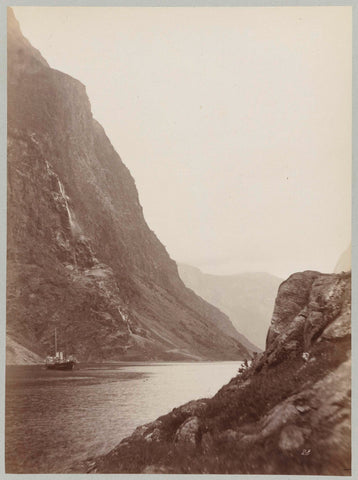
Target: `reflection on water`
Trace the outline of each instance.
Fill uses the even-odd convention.
[[[218,389],[235,375],[241,362],[217,362],[213,363],[168,363],[154,364],[82,365],[77,369],[67,372],[46,370],[40,366],[15,366],[7,367],[6,376],[6,472],[31,473],[65,472],[73,463],[91,456],[103,454],[111,449],[123,438],[131,433],[136,426],[154,420],[159,416],[167,413],[173,408],[193,399],[213,396]]]

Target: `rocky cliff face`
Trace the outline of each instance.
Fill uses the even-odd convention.
[[[47,63],[22,35],[13,13],[9,8],[8,31],[8,233],[7,329],[9,337],[40,355],[51,352],[54,328],[58,329],[61,348],[74,353],[80,360],[153,359],[230,359],[246,357],[248,353],[238,340],[238,334],[226,316],[187,289],[179,278],[176,265],[145,221],[133,178],[113,148],[102,127],[93,119],[85,88],[80,82],[65,74],[50,68]]]
[[[90,460],[80,467],[89,472],[246,474],[319,475],[351,475],[350,397],[351,341],[350,337],[351,291],[350,274],[323,274],[308,271],[293,275],[280,286],[268,335],[266,351],[257,356],[249,367],[245,368],[212,398],[190,402],[153,422],[138,428],[131,437],[125,439],[110,453],[100,458]]]
[[[241,341],[250,351],[260,351],[265,348],[266,335],[273,309],[277,291],[282,279],[266,273],[257,273],[253,272],[234,275],[219,275],[205,274],[195,267],[178,264],[179,274],[186,286],[192,289],[195,293],[227,314],[235,327],[244,336]]]

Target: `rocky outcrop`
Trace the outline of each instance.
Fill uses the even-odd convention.
[[[60,348],[73,353],[81,361],[148,359],[232,359],[248,357],[248,353],[227,317],[186,288],[178,276],[177,266],[145,221],[133,178],[114,149],[101,126],[93,118],[85,87],[77,80],[52,68],[22,35],[12,11],[8,8],[8,174],[7,331],[12,338],[42,355],[50,353],[53,347],[53,331],[57,327]]]
[[[323,274],[309,271],[293,275],[281,285],[277,297],[265,352],[256,356],[249,367],[241,367],[240,372],[212,398],[190,402],[153,422],[137,429],[132,436],[125,439],[113,450],[100,458],[90,460],[82,465],[82,470],[101,473],[115,472],[128,473],[159,473],[325,475],[350,475],[351,462],[350,405],[351,388],[350,331],[351,284],[350,274]]]
[[[248,350],[258,352],[264,350],[267,332],[272,314],[277,291],[282,279],[266,273],[259,273],[251,272],[234,275],[216,275],[203,273],[198,268],[179,263],[178,267],[180,276],[186,286],[228,315],[234,326],[242,335],[241,341]]]

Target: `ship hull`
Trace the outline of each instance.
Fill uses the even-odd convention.
[[[64,362],[60,362],[52,364],[46,364],[46,369],[55,370],[72,370],[74,365],[74,362],[72,361],[68,361]]]

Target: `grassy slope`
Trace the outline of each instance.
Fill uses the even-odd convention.
[[[211,399],[202,399],[183,406],[149,424],[139,428],[107,455],[87,462],[82,468],[92,472],[161,473],[320,474],[349,475],[350,465],[350,275],[322,275],[315,272],[306,272],[288,280],[280,289],[278,299],[291,298],[291,303],[276,301],[276,322],[272,325],[276,330],[265,352],[257,356],[250,367],[238,374]],[[293,300],[295,290],[298,298],[296,305]]]

